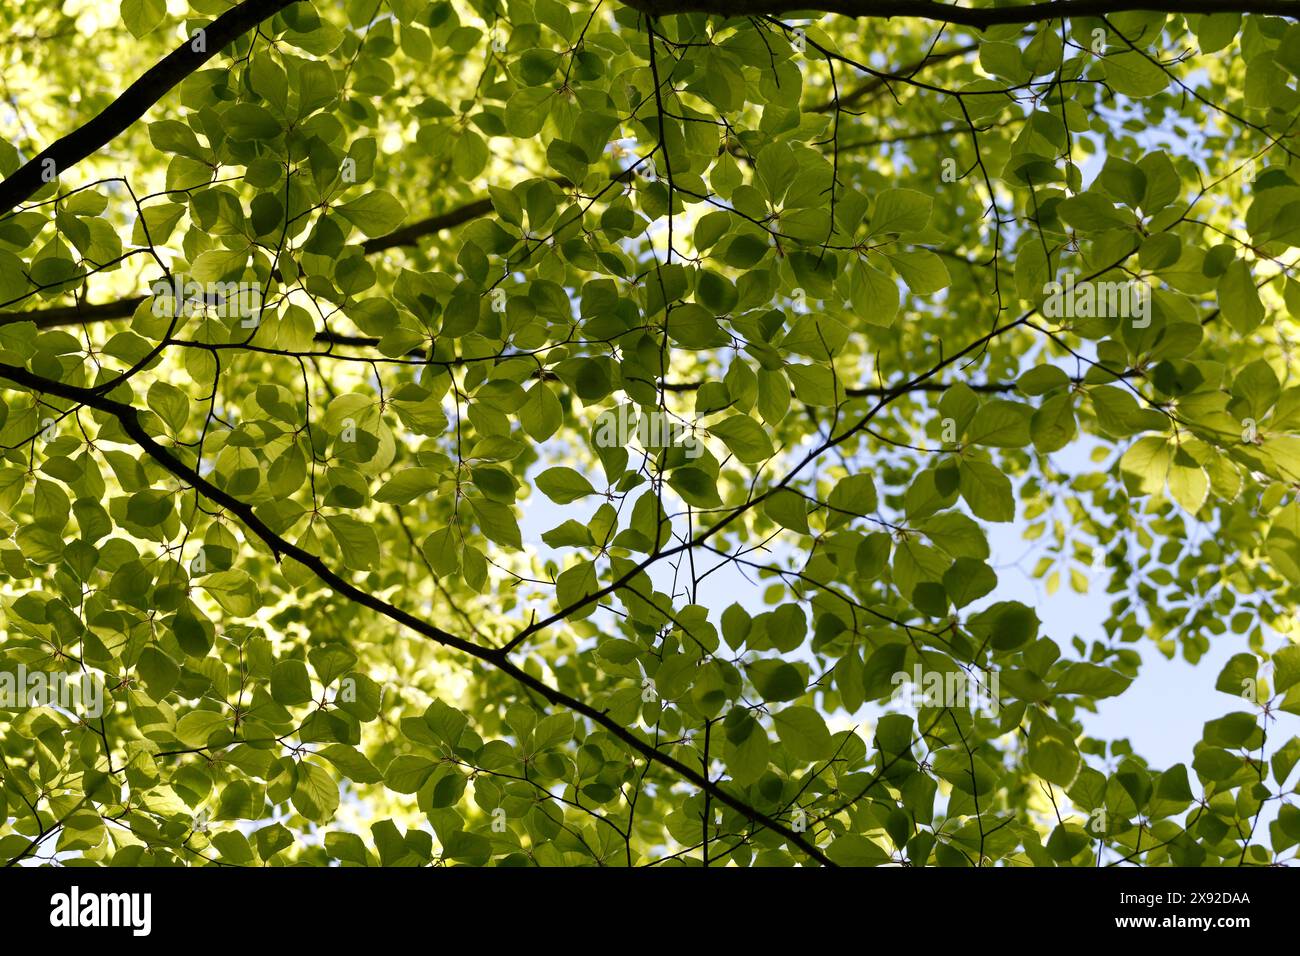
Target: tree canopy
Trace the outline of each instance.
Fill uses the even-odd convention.
[[[1296,858],[1300,649],[1290,637],[1300,586],[1300,384],[1294,379],[1300,264],[1300,5],[1289,0],[1062,0],[1024,5],[863,0],[595,0],[242,0],[15,1],[0,8],[0,608],[0,860],[129,865],[1266,865]],[[1215,683],[1223,709],[1183,761],[1166,767],[1084,728],[1099,700],[1140,692],[1141,649],[1196,662],[1228,634],[1246,635]],[[1063,633],[1006,590],[1008,532],[1032,549],[1045,601],[1065,586],[1106,606],[1097,633]]]

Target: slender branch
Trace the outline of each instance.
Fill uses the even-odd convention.
[[[869,397],[879,397],[893,394],[897,386],[849,386],[844,388],[844,394],[850,398]],[[1013,381],[1001,382],[962,382],[976,393],[1000,394],[1014,391],[1018,384]],[[945,392],[958,382],[920,382],[905,388],[906,392]],[[665,390],[675,392],[686,392],[695,391],[702,387],[704,381],[687,381],[683,382],[664,383]],[[1143,373],[1135,369],[1130,369],[1116,375],[1117,379],[1141,378]],[[1076,376],[1070,379],[1071,384],[1076,385],[1084,384],[1084,377]],[[796,394],[791,389],[791,395]]]
[[[833,97],[810,108],[812,112],[828,112],[837,107],[845,108],[855,105],[865,99],[870,99],[881,90],[888,88],[889,80],[909,78],[926,67],[977,51],[979,44],[970,44],[959,47],[930,53],[921,59],[903,68],[891,77],[884,75],[871,77],[855,88],[839,96],[838,104]]]
[[[52,144],[0,183],[0,213],[8,212],[29,198],[48,182],[47,175],[61,176],[76,164],[100,150],[142,117],[146,111],[222,49],[258,24],[291,4],[296,0],[246,0],[221,15],[203,30],[202,43],[189,39],[148,70],[94,118]]]
[[[496,668],[555,705],[578,713],[609,731],[640,754],[668,768],[728,806],[786,838],[824,866],[836,865],[815,845],[799,833],[714,784],[705,775],[647,743],[602,711],[552,686],[510,661],[504,649],[488,648],[452,634],[409,613],[360,588],[337,573],[318,556],[283,538],[263,522],[251,507],[210,482],[155,439],[142,426],[137,408],[91,390],[39,376],[24,368],[0,363],[0,377],[33,391],[58,396],[112,416],[136,445],[165,469],[238,518],[269,547],[277,562],[285,555],[304,565],[339,595],[376,612],[437,643],[459,650]]]
[[[81,303],[75,305],[15,312],[0,312],[0,326],[27,321],[34,322],[39,330],[130,317],[147,296],[136,295],[94,305]],[[415,245],[420,238],[460,225],[491,212],[492,206],[488,197],[473,200],[446,212],[417,221],[385,235],[366,240],[361,245],[363,252],[368,255],[395,248]],[[329,341],[328,334],[317,335],[317,341]]]
[[[675,14],[708,13],[732,17],[765,16],[797,11],[808,11],[837,14],[857,18],[880,18],[907,17],[961,25],[981,29],[998,25],[1036,22],[1067,18],[1098,17],[1130,11],[1146,11],[1183,14],[1250,13],[1300,19],[1300,3],[1295,0],[1130,0],[1062,0],[1016,5],[975,8],[926,0],[748,0],[624,0],[628,6],[653,17]]]
[[[434,216],[412,223],[386,235],[367,240],[362,243],[363,252],[367,255],[393,248],[416,245],[418,239],[445,229],[457,226],[491,212],[493,208],[490,198],[483,197],[439,215]]]

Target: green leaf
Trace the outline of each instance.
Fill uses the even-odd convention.
[[[1010,522],[1015,517],[1015,505],[1010,480],[991,464],[977,460],[962,460],[959,466],[959,485],[961,494],[976,517],[995,522]]]
[[[214,573],[205,577],[202,582],[202,587],[219,605],[226,612],[237,618],[249,617],[261,607],[261,598],[259,589],[247,573],[239,570],[228,570]]]
[[[1254,279],[1246,262],[1238,258],[1227,268],[1219,279],[1217,289],[1219,307],[1224,317],[1239,334],[1247,335],[1262,323],[1265,313]]]
[[[892,694],[899,687],[898,676],[902,674],[906,657],[906,647],[901,644],[885,644],[872,651],[866,660],[862,675],[863,694],[866,700],[880,700]]]
[[[997,576],[993,570],[981,560],[967,557],[959,557],[943,575],[943,586],[946,593],[956,607],[963,607],[993,591],[997,583]]]
[[[822,716],[809,706],[791,706],[775,714],[773,720],[779,738],[791,756],[800,761],[818,761],[828,759],[832,754],[832,739]]]
[[[153,646],[144,648],[137,663],[137,669],[151,696],[158,701],[164,700],[176,685],[180,677],[180,668],[172,659],[159,649]]]
[[[805,500],[796,493],[786,488],[777,490],[767,497],[763,504],[764,513],[784,528],[807,535],[810,531],[807,519],[807,509]]]
[[[1041,453],[1048,454],[1065,448],[1076,436],[1078,427],[1073,407],[1072,396],[1065,392],[1061,392],[1046,399],[1040,407],[1033,412],[1030,423],[1030,434],[1035,448]]]
[[[1145,51],[1127,50],[1106,56],[1104,60],[1106,81],[1115,91],[1124,95],[1140,98],[1150,97],[1164,90],[1170,84],[1169,76]]]
[[[292,798],[293,806],[307,818],[318,823],[324,823],[333,818],[340,802],[337,784],[331,775],[322,767],[310,761],[303,761],[299,766],[297,782]]]
[[[1192,765],[1198,776],[1207,781],[1225,781],[1239,771],[1243,765],[1242,759],[1221,748],[1201,746],[1197,751]]]
[[[778,660],[761,660],[750,665],[748,669],[749,677],[763,700],[777,702],[793,700],[803,695],[805,691],[805,680],[803,674],[794,665]]]
[[[319,754],[340,770],[349,779],[360,784],[378,783],[384,778],[367,757],[354,747],[341,744],[331,744],[319,750]]]
[[[410,794],[416,793],[432,775],[437,766],[432,760],[418,755],[404,754],[393,759],[384,771],[384,782],[387,787],[397,793]]]
[[[234,250],[216,249],[204,252],[195,258],[191,271],[192,278],[200,282],[216,282],[240,275],[246,266],[248,255],[245,249]]]
[[[1279,511],[1275,517],[1265,539],[1265,550],[1274,568],[1292,582],[1300,584],[1300,504],[1292,502]]]
[[[336,212],[368,237],[376,237],[392,232],[402,223],[406,214],[404,209],[392,194],[383,190],[376,190],[336,207]]]
[[[1250,700],[1258,699],[1256,683],[1257,679],[1258,660],[1252,653],[1238,653],[1229,659],[1216,680],[1215,689],[1228,694]]]
[[[349,568],[357,570],[369,570],[379,562],[380,548],[378,538],[373,527],[357,518],[347,515],[332,515],[325,517],[325,521],[340,549],[344,564]]]
[[[878,326],[892,326],[899,310],[899,291],[895,281],[882,271],[860,260],[854,263],[851,274],[850,294],[854,311],[865,321]]]
[[[1300,762],[1300,737],[1292,737],[1286,744],[1276,750],[1270,760],[1275,782],[1281,785],[1286,782],[1297,762]]]
[[[223,113],[221,118],[224,131],[229,138],[238,142],[271,140],[281,133],[281,121],[267,109],[257,104],[244,102],[233,105]]]
[[[855,474],[838,481],[829,494],[827,501],[830,512],[827,516],[827,528],[833,528],[849,522],[853,516],[866,516],[876,511],[878,502],[876,489],[871,476],[866,474]]]
[[[423,543],[422,550],[437,576],[441,578],[454,573],[461,565],[461,544],[455,531],[449,527],[444,527],[430,534]]]
[[[918,525],[918,529],[929,538],[932,543],[954,557],[984,559],[990,556],[989,544],[979,524],[964,514],[957,511],[947,511],[927,518]]]
[[[897,234],[925,229],[930,217],[933,201],[932,197],[916,190],[892,188],[884,190],[877,195],[870,223],[872,235]]]
[[[189,398],[183,391],[167,383],[159,381],[150,385],[147,398],[149,407],[175,432],[180,432],[184,427],[189,417]]]
[[[913,293],[917,295],[931,295],[949,287],[952,280],[945,263],[936,253],[923,249],[914,249],[891,254],[888,259]]]
[[[1064,726],[1040,713],[1036,715],[1030,726],[1028,750],[1029,767],[1043,779],[1062,787],[1068,787],[1073,780],[1080,764],[1079,754],[1072,735]]]
[[[1120,461],[1120,468],[1125,476],[1126,483],[1138,494],[1157,494],[1163,489],[1169,470],[1172,455],[1169,443],[1165,439],[1152,436],[1141,438],[1129,448]]]
[[[979,639],[981,646],[986,644],[999,651],[1010,651],[1022,647],[1036,637],[1040,623],[1034,610],[1017,601],[1002,601],[991,605],[970,621],[972,634]]]
[[[273,699],[283,706],[294,706],[310,702],[312,698],[311,682],[304,661],[291,659],[278,662],[271,673],[271,694]]]
[[[1055,691],[1059,694],[1078,694],[1093,698],[1102,698],[1116,696],[1127,690],[1132,680],[1108,668],[1084,662],[1070,664],[1055,684]]]
[[[552,500],[559,504],[566,504],[578,499],[595,493],[595,489],[585,477],[574,469],[560,466],[548,469],[538,474],[535,480],[539,490]]]
[[[721,504],[717,483],[707,472],[695,467],[683,467],[676,469],[668,475],[668,483],[681,497],[688,504],[702,508],[713,508]]]
[[[760,425],[747,415],[734,415],[709,427],[710,432],[723,440],[740,461],[747,463],[759,463],[771,458],[775,452],[770,438]]]
[[[441,479],[440,475],[432,469],[424,468],[408,468],[395,473],[392,478],[383,485],[375,495],[375,500],[386,503],[409,504],[437,487]]]
[[[510,507],[502,503],[479,498],[470,498],[469,502],[478,521],[480,529],[489,540],[518,550],[523,547],[518,523]]]
[[[120,7],[120,15],[127,28],[136,39],[142,38],[161,25],[167,15],[167,6],[165,0],[122,0]]]
[[[826,850],[827,856],[839,866],[856,867],[869,867],[888,864],[892,862],[888,853],[878,845],[860,834],[846,833],[836,838]]]
[[[724,760],[733,781],[741,786],[747,786],[757,781],[767,769],[770,758],[770,742],[766,732],[758,722],[744,714],[734,728],[728,725],[724,755]]]
[[[1167,477],[1170,494],[1179,505],[1190,514],[1195,515],[1205,503],[1209,489],[1209,482],[1204,470],[1189,458],[1184,455],[1177,456],[1170,466]]]
[[[970,443],[989,446],[1019,448],[1030,444],[1030,424],[1031,410],[1017,403],[1004,400],[992,400],[980,406],[966,432],[966,438]]]
[[[1291,644],[1274,653],[1272,658],[1275,670],[1273,681],[1276,693],[1283,693],[1300,682],[1300,645]]]

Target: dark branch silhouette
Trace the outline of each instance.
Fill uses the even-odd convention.
[[[988,27],[1069,18],[1100,17],[1131,11],[1148,11],[1178,14],[1250,13],[1300,19],[1300,4],[1294,0],[1097,0],[1057,0],[1019,5],[979,8],[921,0],[826,0],[810,3],[797,0],[625,0],[628,6],[654,17],[676,14],[709,13],[733,17],[747,17],[806,11],[837,14],[857,18],[879,18],[910,17],[983,29]]]
[[[701,773],[646,742],[600,710],[546,683],[507,658],[507,648],[488,648],[452,634],[409,613],[360,588],[337,573],[318,556],[283,538],[258,517],[253,508],[207,480],[168,448],[158,443],[142,425],[137,408],[94,391],[40,376],[20,367],[0,363],[0,377],[39,394],[50,394],[112,416],[131,440],[166,470],[232,514],[264,542],[278,561],[287,556],[302,564],[339,595],[376,612],[432,640],[487,663],[554,704],[570,710],[598,724],[646,758],[663,765],[749,819],[780,834],[824,866],[836,865],[807,837],[724,790]]]
[[[126,130],[172,89],[197,70],[215,54],[258,24],[297,0],[245,0],[203,28],[202,44],[189,39],[148,70],[94,118],[49,146],[0,183],[0,213],[8,212],[38,191],[47,181],[47,171],[58,177],[81,161],[97,152]]]

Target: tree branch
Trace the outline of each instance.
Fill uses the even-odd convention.
[[[484,197],[469,202],[462,206],[441,214],[424,219],[403,227],[386,235],[367,240],[362,243],[363,252],[367,255],[393,248],[407,246],[415,246],[419,238],[462,224],[491,212],[493,208],[490,198]]]
[[[979,44],[969,44],[963,46],[927,54],[922,59],[902,68],[894,74],[883,74],[871,77],[855,88],[839,96],[838,100],[831,98],[810,108],[814,112],[828,112],[838,107],[842,109],[855,105],[864,99],[870,98],[882,89],[887,88],[892,79],[903,80],[931,65],[941,63],[979,50]]]
[[[1295,0],[1130,0],[1060,0],[1009,6],[975,8],[925,0],[753,0],[624,0],[627,6],[654,17],[690,13],[709,13],[732,17],[764,16],[799,11],[830,13],[857,18],[879,18],[908,17],[961,25],[981,29],[999,25],[1027,23],[1065,18],[1099,17],[1130,11],[1147,11],[1177,14],[1251,13],[1300,19],[1300,3]]]
[[[530,674],[507,658],[506,649],[488,648],[452,634],[405,611],[360,588],[334,571],[318,556],[283,538],[262,521],[251,506],[216,486],[176,456],[172,450],[158,443],[142,426],[136,407],[107,397],[92,390],[46,378],[21,367],[0,363],[0,377],[37,393],[51,394],[112,416],[136,445],[165,469],[238,518],[269,547],[277,561],[287,555],[302,564],[339,595],[376,612],[437,643],[459,650],[497,669],[553,704],[578,713],[609,731],[641,755],[668,768],[749,819],[778,833],[823,865],[836,866],[823,852],[803,835],[710,782],[706,776],[647,743],[603,712]]]
[[[196,50],[194,41],[188,40],[148,70],[108,106],[87,123],[56,141],[0,183],[0,213],[6,213],[29,198],[47,182],[47,169],[58,176],[102,148],[122,133],[165,95],[222,49],[259,23],[288,6],[296,0],[245,0],[203,28],[202,50]]]
[[[39,330],[129,317],[147,297],[138,295],[98,304],[81,304],[15,312],[0,312],[0,326],[27,321],[34,322]],[[459,225],[486,214],[492,210],[491,199],[484,197],[472,201],[443,213],[417,221],[385,235],[366,240],[361,245],[363,252],[368,255],[394,248],[415,245],[420,238]],[[317,341],[329,341],[328,336],[317,335]]]

